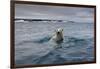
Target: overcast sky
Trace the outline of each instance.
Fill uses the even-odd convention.
[[[51,6],[39,5],[35,5],[21,4],[16,4],[15,7],[15,18],[26,18],[30,19],[28,18],[35,19],[46,19],[61,20],[69,20],[81,22],[93,22],[94,20],[94,8],[84,8],[80,7],[82,8],[76,7],[67,7],[55,6]]]

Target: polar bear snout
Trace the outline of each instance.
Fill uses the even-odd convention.
[[[60,34],[60,32],[57,32],[57,34]]]

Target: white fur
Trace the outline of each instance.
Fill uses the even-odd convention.
[[[57,29],[51,39],[52,40],[54,40],[56,42],[63,41],[63,30],[64,29],[60,28],[58,29]]]

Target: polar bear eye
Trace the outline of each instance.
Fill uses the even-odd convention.
[[[63,32],[63,29],[62,30]]]
[[[57,32],[57,30],[54,30],[54,32]]]

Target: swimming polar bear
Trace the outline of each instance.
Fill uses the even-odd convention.
[[[52,40],[57,43],[61,43],[63,40],[63,30],[64,29],[60,28],[56,30],[55,31],[55,32],[53,36],[51,37],[51,41]]]

